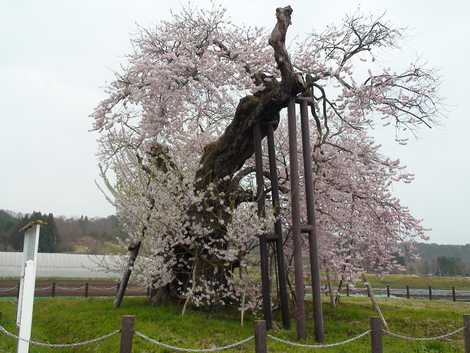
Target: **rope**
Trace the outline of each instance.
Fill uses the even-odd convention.
[[[0,288],[0,292],[7,292],[12,290],[16,290],[18,288],[16,287],[13,287],[9,288]]]
[[[248,337],[238,342],[233,343],[225,346],[205,349],[195,349],[183,348],[174,346],[160,342],[143,334],[139,331],[135,331],[135,335],[149,342],[164,348],[172,350],[179,352],[216,352],[234,348],[238,347],[254,339],[254,336]]]
[[[85,345],[95,343],[102,341],[119,333],[121,330],[116,330],[112,332],[102,336],[92,339],[80,342],[67,344],[54,344],[32,340],[28,340],[20,337],[8,331],[0,324],[0,332],[12,338],[26,342],[32,345],[51,348],[59,348],[76,347]]]
[[[462,328],[456,329],[456,330],[443,335],[431,337],[415,337],[407,336],[395,333],[390,331],[384,330],[382,331],[386,334],[392,337],[398,338],[411,341],[428,341],[445,339],[454,335],[464,330],[464,327],[460,327]]]
[[[82,286],[78,287],[68,287],[56,286],[56,289],[72,291],[76,291],[81,290],[85,287]]]
[[[317,349],[334,347],[344,345],[350,343],[359,339],[369,334],[371,330],[368,330],[356,336],[346,340],[334,343],[326,344],[317,344],[315,345],[303,344],[279,338],[268,334],[267,336],[273,340],[282,343],[293,346],[305,348],[310,348]]]
[[[102,290],[109,290],[114,289],[115,291],[117,287],[116,286],[108,287],[101,287],[89,286],[89,289]]]
[[[136,288],[127,288],[126,291],[140,291],[138,292],[146,291],[146,289],[144,288],[138,287],[134,287]]]
[[[39,287],[35,288],[35,291],[48,290],[52,289],[52,286],[48,286],[46,287],[41,287],[43,288]]]

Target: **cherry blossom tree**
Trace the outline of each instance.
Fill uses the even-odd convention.
[[[308,100],[314,127],[312,132],[316,203],[321,265],[349,280],[362,271],[386,272],[395,267],[394,257],[402,242],[426,238],[422,224],[391,192],[392,183],[410,183],[414,178],[399,162],[382,155],[370,132],[377,124],[390,125],[398,143],[405,144],[409,133],[415,134],[420,126],[432,127],[439,118],[439,81],[432,70],[419,63],[414,63],[400,72],[378,66],[374,55],[397,48],[402,33],[379,17],[347,16],[339,26],[330,26],[323,32],[310,34],[287,50],[285,41],[293,10],[289,6],[276,9],[276,24],[271,33],[262,28],[233,25],[222,7],[215,5],[206,11],[188,6],[153,28],[140,28],[139,34],[132,39],[133,49],[126,64],[107,87],[107,98],[100,102],[93,113],[94,129],[99,133],[100,159],[107,194],[129,236],[129,257],[127,277],[133,272],[138,280],[155,288],[154,299],[181,298],[196,305],[242,303],[244,309],[257,307],[257,283],[246,270],[257,265],[258,234],[272,231],[273,221],[272,211],[263,220],[256,215],[255,208],[253,125],[262,122],[274,122],[281,193],[281,218],[284,224],[286,253],[291,256],[287,127],[282,112],[292,98],[299,97]],[[266,197],[270,198],[270,175],[266,170]]]

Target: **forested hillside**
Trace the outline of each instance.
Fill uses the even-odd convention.
[[[85,215],[78,218],[67,218],[62,216],[56,217],[52,214],[43,214],[36,212],[26,215],[17,214],[11,211],[0,210],[0,250],[17,251],[21,249],[22,235],[17,232],[20,228],[33,219],[40,218],[49,223],[41,229],[40,252],[62,252],[93,253],[97,254],[104,253],[110,254],[121,251],[126,248],[120,245],[120,240],[127,238],[120,226],[116,216],[89,218]],[[417,243],[416,247],[419,259],[414,261],[403,259],[410,273],[442,275],[470,275],[470,244],[462,245],[447,245],[432,243]]]
[[[8,212],[0,209],[0,250],[7,250],[10,236],[13,231],[20,220]]]
[[[119,245],[119,239],[125,238],[125,234],[123,233],[115,216],[91,218],[84,216],[77,218],[55,217],[52,213],[46,214],[35,212],[26,215],[16,214],[10,211],[0,210],[0,251],[20,251],[22,248],[22,234],[18,231],[26,224],[35,219],[40,219],[48,223],[41,227],[41,234],[39,248],[40,252],[64,252],[87,253],[115,253],[121,249]]]
[[[470,244],[462,245],[450,245],[431,243],[417,243],[417,249],[423,259],[430,260],[441,256],[459,258],[464,262],[470,264]]]
[[[407,264],[410,272],[421,274],[443,275],[448,276],[461,275],[470,276],[470,244],[462,245],[452,245],[429,243],[419,243],[415,246],[420,257],[418,260]]]

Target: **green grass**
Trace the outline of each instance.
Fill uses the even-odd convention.
[[[460,277],[456,276],[454,277],[428,276],[406,275],[401,274],[399,275],[387,275],[383,276],[369,275],[367,276],[373,287],[382,288],[389,284],[391,288],[405,288],[407,284],[411,288],[423,289],[429,286],[438,289],[451,289],[453,285],[458,290],[470,290],[470,277]]]
[[[77,342],[105,334],[119,328],[121,315],[136,315],[136,329],[154,338],[173,345],[194,348],[206,348],[230,343],[251,335],[253,330],[253,317],[249,317],[243,328],[239,324],[239,313],[235,310],[189,310],[183,319],[180,314],[181,306],[151,307],[144,298],[128,298],[120,309],[112,309],[112,299],[98,298],[39,298],[35,303],[32,337],[38,340],[59,343]],[[391,330],[408,335],[419,336],[428,336],[442,334],[462,326],[462,315],[470,312],[470,303],[454,303],[442,301],[427,301],[392,299],[379,299],[382,309],[389,323]],[[335,342],[358,334],[368,329],[368,318],[375,315],[367,298],[343,298],[335,314],[329,304],[324,304],[327,342]],[[438,353],[463,352],[462,343],[462,335],[457,335],[452,342],[432,342],[412,344],[389,337],[384,338],[384,353]],[[111,353],[118,352],[118,337],[113,337],[103,343],[72,349],[54,350],[32,347],[30,353],[57,352],[55,351],[78,353],[104,352]],[[3,298],[0,302],[0,311],[3,315],[0,323],[10,331],[15,330],[16,302],[12,299]],[[370,352],[369,339],[367,337],[346,346],[321,350],[325,352],[346,353],[363,353]],[[171,352],[146,343],[139,338],[134,338],[134,353],[154,352]],[[301,352],[314,351],[300,348],[290,348],[285,345],[269,341],[268,352]],[[16,351],[14,340],[0,335],[0,353],[11,353]],[[271,334],[292,340],[296,337],[294,327],[288,331],[276,329]],[[254,352],[254,347],[252,342],[240,349],[227,352]],[[312,343],[312,320],[308,319],[309,339],[305,342]],[[310,318],[312,307],[308,306]]]

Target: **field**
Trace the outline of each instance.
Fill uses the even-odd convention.
[[[407,285],[411,288],[419,288],[424,289],[430,286],[437,289],[450,289],[453,285],[459,290],[470,290],[470,277],[456,277],[434,276],[401,275],[386,275],[381,277],[374,275],[368,275],[368,278],[372,285],[377,288],[384,288],[387,284],[392,288],[403,288]]]
[[[72,298],[38,298],[35,303],[32,338],[53,343],[65,343],[81,341],[100,336],[119,328],[121,315],[130,314],[136,316],[136,330],[161,341],[182,347],[203,348],[230,343],[252,335],[254,317],[248,317],[243,328],[240,324],[239,313],[235,310],[189,310],[182,319],[180,306],[151,307],[144,298],[127,298],[122,308],[116,310],[112,308],[112,298]],[[470,312],[470,304],[441,301],[427,301],[383,298],[379,301],[392,331],[415,336],[429,336],[443,334],[462,326],[462,315]],[[343,298],[335,313],[329,305],[325,303],[325,314],[327,342],[334,342],[354,336],[368,329],[368,318],[375,315],[367,298],[351,298]],[[461,334],[454,336],[454,341],[440,342],[411,343],[388,337],[384,338],[384,353],[438,353],[463,352]],[[16,302],[10,298],[0,299],[1,324],[10,331],[14,332],[16,309]],[[118,335],[102,343],[64,350],[71,353],[118,352]],[[332,353],[361,353],[370,352],[368,336],[346,346],[321,350]],[[140,338],[134,337],[134,352],[143,353],[172,351],[158,348],[145,342]],[[267,352],[306,352],[310,350],[299,348],[292,348],[269,340]],[[15,343],[13,339],[0,335],[0,353],[10,353],[15,351]],[[295,341],[295,329],[287,331],[276,329],[271,334]],[[241,349],[227,352],[254,352],[253,343],[249,342]],[[29,352],[40,353],[60,351],[34,347]],[[308,332],[312,332],[311,320],[309,320]],[[313,343],[310,337],[306,342]]]

